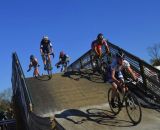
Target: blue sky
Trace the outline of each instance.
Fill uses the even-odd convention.
[[[0,45],[1,45],[0,50],[1,67],[0,68],[0,92],[6,88],[11,87],[11,64],[12,60],[11,58],[12,52],[16,51],[17,52],[26,76],[32,76],[32,72],[28,73],[26,71],[28,67],[29,61],[29,55],[32,54],[36,55],[38,58],[41,65],[42,62],[39,51],[39,44],[41,39],[43,35],[48,35],[53,44],[56,56],[53,60],[53,64],[57,63],[59,51],[64,50],[69,56],[70,54],[72,60],[71,62],[75,60],[85,52],[90,49],[90,45],[91,41],[95,39],[97,34],[100,32],[102,32],[106,38],[110,41],[132,53],[148,62],[150,57],[148,55],[147,51],[147,47],[151,46],[155,43],[160,43],[160,14],[160,7],[159,9],[160,1],[158,0],[11,0],[1,0],[0,5],[0,36],[1,40]],[[54,67],[54,72],[58,72],[57,71]],[[42,69],[40,69],[42,74]]]

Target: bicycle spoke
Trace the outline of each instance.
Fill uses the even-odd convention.
[[[121,109],[121,104],[120,106],[121,103],[120,102],[119,93],[116,94],[114,98],[114,107],[113,104],[111,102],[112,93],[112,89],[110,88],[108,92],[108,99],[109,105],[111,109],[114,114],[118,114],[119,113]]]
[[[136,97],[132,95],[133,96],[129,96],[126,100],[126,109],[129,117],[134,124],[136,124],[140,122],[141,120],[142,114],[140,105]]]

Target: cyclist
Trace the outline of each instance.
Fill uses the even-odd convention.
[[[53,58],[54,56],[52,44],[48,37],[49,36],[44,36],[41,41],[40,46],[40,53],[41,53],[44,65],[44,69],[46,70],[46,61],[45,54],[47,54],[49,61],[50,63],[51,61],[50,54],[53,54]]]
[[[108,54],[110,54],[110,50],[108,45],[106,39],[104,39],[104,37],[102,33],[100,33],[97,35],[97,39],[92,42],[91,47],[94,52],[95,52],[98,57],[101,57],[102,55],[102,47],[104,44],[106,52]]]
[[[62,51],[61,51],[59,55],[59,62],[55,64],[57,65],[54,65],[58,68],[61,66],[59,65],[64,65],[66,68],[69,63],[70,57]]]
[[[109,72],[108,70],[109,78],[109,82],[111,83],[113,91],[111,100],[111,104],[114,108],[114,98],[116,93],[117,87],[123,86],[122,85],[123,81],[124,83],[124,78],[122,72],[124,70],[128,72],[129,74],[130,72],[130,74],[134,80],[134,81],[138,81],[138,79],[135,75],[133,71],[130,66],[129,62],[123,58],[125,57],[123,52],[121,51],[119,51],[116,55],[115,59],[114,59],[109,67]],[[124,85],[122,89],[121,87],[121,89],[123,93],[129,89],[125,86]]]
[[[37,77],[40,76],[38,68],[40,65],[38,64],[38,60],[37,59],[34,55],[30,55],[30,60],[29,69],[26,71],[29,72],[33,66],[34,68],[33,76]]]

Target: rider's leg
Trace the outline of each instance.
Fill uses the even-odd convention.
[[[48,60],[50,64],[50,68],[52,71],[53,68],[51,62],[51,57],[49,52],[48,55]]]
[[[35,74],[36,76],[40,76],[39,71],[37,66],[35,69]]]
[[[51,64],[51,62],[50,53],[48,53],[48,59]]]
[[[115,99],[114,98],[117,92],[117,85],[114,81],[112,84],[112,92],[111,99]]]
[[[58,62],[58,64],[57,62],[55,66],[58,68],[60,67],[61,61]]]
[[[42,55],[43,65],[44,63],[44,69],[46,69],[46,60],[45,55]]]
[[[123,75],[121,71],[118,72],[118,77],[119,81],[123,84],[124,83],[124,79]],[[123,86],[120,86],[123,94],[124,94],[126,90],[126,86],[122,85]]]
[[[34,69],[33,76],[36,77],[36,69]]]
[[[114,82],[112,82],[112,89],[111,100],[111,104],[114,109],[115,106],[114,99],[117,93],[117,84]]]

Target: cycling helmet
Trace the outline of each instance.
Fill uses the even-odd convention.
[[[60,56],[64,56],[64,52],[62,50],[60,53]]]
[[[116,55],[117,59],[118,58],[124,59],[125,56],[123,52],[121,51],[119,51]]]
[[[48,36],[43,36],[44,41],[45,40],[49,40]]]
[[[103,38],[103,34],[101,33],[100,32],[97,36],[98,41],[99,40],[102,40]]]
[[[34,59],[34,55],[30,55],[30,59],[33,60]]]

